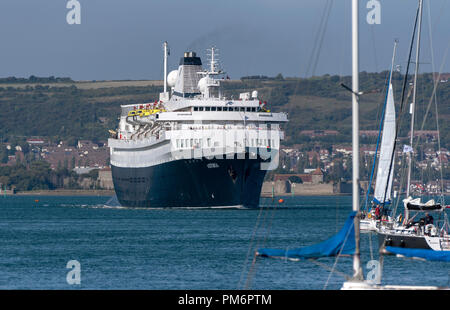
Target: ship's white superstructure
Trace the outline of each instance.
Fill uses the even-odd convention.
[[[211,48],[210,53],[210,65],[208,70],[203,70],[200,58],[193,52],[186,52],[181,60],[178,70],[170,72],[164,80],[164,90],[168,85],[171,89],[160,94],[160,100],[153,103],[130,105],[122,105],[119,125],[114,137],[109,140],[111,163],[117,192],[118,180],[124,177],[114,176],[114,170],[125,169],[149,168],[182,160],[195,162],[203,161],[208,169],[213,169],[221,164],[233,166],[237,160],[258,160],[259,170],[273,170],[278,164],[278,153],[283,133],[279,125],[287,121],[287,115],[283,113],[273,113],[265,108],[265,103],[259,99],[257,91],[240,94],[239,99],[229,99],[222,95],[220,85],[221,79],[216,77],[225,74],[218,67],[216,48]],[[165,65],[167,62],[167,46],[165,42]],[[152,195],[150,186],[146,195]]]

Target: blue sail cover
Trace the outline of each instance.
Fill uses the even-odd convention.
[[[339,254],[354,254],[355,248],[354,220],[356,212],[351,212],[342,229],[334,236],[318,244],[300,248],[288,250],[263,248],[257,250],[257,255],[264,257],[281,258],[286,258],[303,259],[336,256]]]
[[[404,248],[387,246],[386,249],[389,253],[397,254],[412,258],[420,258],[425,259],[429,261],[437,261],[450,262],[450,251],[438,251],[427,249],[420,249]]]

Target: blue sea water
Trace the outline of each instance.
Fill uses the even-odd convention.
[[[351,258],[343,257],[338,259],[335,269],[341,273],[332,273],[324,267],[309,261],[296,262],[259,258],[252,264],[254,249],[261,247],[293,248],[313,244],[326,239],[340,229],[351,209],[351,197],[285,197],[282,204],[269,198],[262,199],[263,208],[258,210],[214,209],[135,209],[112,206],[109,197],[14,196],[16,197],[0,197],[0,289],[243,289],[339,289],[344,281],[343,273],[350,275],[352,267]],[[384,259],[382,284],[423,285],[448,286],[450,281],[450,264],[403,259],[389,256]],[[376,235],[363,233],[361,242],[364,273],[369,272],[365,265],[370,259],[379,259]],[[69,285],[65,278],[69,271],[66,267],[68,260],[78,260],[81,266],[81,285]],[[336,258],[325,258],[317,261],[329,268],[333,268]]]

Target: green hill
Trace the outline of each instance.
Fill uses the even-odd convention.
[[[162,88],[158,83],[144,84],[140,81],[121,83],[92,82],[88,84],[80,82],[74,82],[67,78],[33,78],[32,80],[9,78],[0,84],[0,138],[7,140],[17,137],[45,136],[55,140],[73,140],[78,139],[105,140],[108,136],[108,129],[116,128],[121,104],[151,102],[157,99]],[[266,102],[270,110],[288,112],[290,121],[286,127],[286,144],[303,143],[306,138],[298,135],[300,130],[323,129],[337,130],[342,134],[332,138],[334,142],[351,142],[351,95],[339,83],[351,85],[351,77],[324,76],[305,79],[295,78],[284,78],[279,75],[274,78],[257,76],[244,78],[238,81],[224,81],[223,86],[225,95],[238,98],[240,92],[258,90],[260,99]],[[360,72],[360,87],[366,94],[360,97],[360,130],[376,130],[380,113],[380,107],[384,100],[387,72],[375,73]],[[450,83],[438,83],[437,94],[442,145],[448,148],[450,144],[450,104]],[[433,85],[432,74],[426,73],[419,76],[416,130],[420,128],[424,114],[432,93]],[[397,107],[400,101],[403,76],[394,73],[393,82]],[[432,105],[424,129],[435,130],[436,126],[434,105]],[[406,136],[409,128],[409,114],[405,113],[401,127],[400,136]],[[323,140],[331,139],[324,136]]]

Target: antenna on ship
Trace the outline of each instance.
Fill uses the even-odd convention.
[[[168,57],[170,54],[170,50],[168,46],[168,42],[166,41],[165,40],[163,44],[164,56],[164,81],[163,86],[164,84],[164,89],[163,93],[160,93],[160,99],[161,101],[165,101],[169,100],[169,94],[167,91],[168,81],[167,83],[168,75],[167,77],[168,61]]]
[[[209,49],[207,49],[207,55],[209,59],[210,63],[209,69],[197,73],[205,76],[198,81],[198,87],[204,98],[211,98],[212,93],[211,92],[212,88],[217,89],[218,98],[221,98],[220,82],[212,77],[212,76],[224,74],[225,72],[218,68],[218,49],[213,46]]]
[[[216,52],[217,50],[214,46],[207,50],[211,53],[209,54],[210,58],[210,73],[215,74],[216,74],[220,73],[220,69],[218,72],[216,72],[218,61],[216,57]]]
[[[168,42],[166,40],[163,44],[164,54],[164,93],[168,92],[167,91],[167,62],[168,56],[170,53],[168,46]]]

